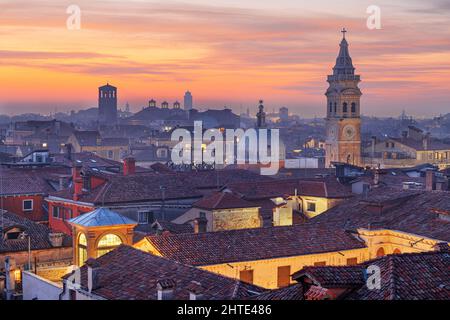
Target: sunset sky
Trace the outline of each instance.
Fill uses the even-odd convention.
[[[430,116],[450,112],[450,2],[446,0],[370,0],[328,1],[276,0],[192,0],[188,1],[58,0],[8,1],[0,0],[0,113],[12,114],[26,112],[46,113],[97,106],[97,87],[108,82],[119,88],[119,108],[129,102],[133,111],[141,109],[150,98],[170,101],[181,100],[187,88],[193,93],[195,105],[205,108],[231,107],[238,113],[249,107],[254,113],[259,99],[264,99],[268,110],[286,105],[292,112],[306,117],[324,117],[326,101],[324,94],[327,87],[326,79],[334,64],[341,36],[340,29],[345,26],[349,31],[347,35],[354,64],[362,79],[362,113],[368,115],[399,115],[403,109],[415,116]],[[81,9],[81,30],[66,29],[67,7],[76,3]],[[369,30],[366,25],[368,6],[373,4],[381,8],[382,30]]]

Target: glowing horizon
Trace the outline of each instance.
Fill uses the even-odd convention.
[[[193,93],[195,105],[205,108],[221,108],[226,105],[238,113],[249,108],[254,112],[259,99],[264,99],[268,112],[286,105],[291,112],[307,117],[324,116],[326,108],[324,93],[327,87],[326,76],[330,74],[336,58],[341,37],[340,29],[345,26],[349,31],[347,37],[356,71],[362,78],[362,113],[366,115],[399,115],[404,108],[408,114],[419,116],[448,113],[450,97],[450,29],[450,6],[446,1],[432,0],[425,4],[418,1],[399,1],[393,6],[388,0],[380,0],[382,30],[369,30],[366,26],[368,1],[349,0],[343,5],[330,0],[319,0],[312,3],[288,0],[272,1],[249,0],[242,4],[235,0],[154,1],[82,0],[70,1],[62,0],[10,1],[0,0],[1,45],[0,50],[0,113],[11,114],[26,112],[45,113],[97,106],[97,88],[108,82],[118,87],[119,108],[129,102],[133,111],[140,110],[152,98],[158,101],[181,102],[185,91],[189,90]],[[74,3],[81,8],[81,30],[68,30],[66,8]]]

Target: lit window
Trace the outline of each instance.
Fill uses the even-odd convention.
[[[23,200],[23,211],[32,211],[33,209],[33,200]]]
[[[78,241],[78,265],[81,266],[84,264],[87,259],[87,241],[86,236],[82,233],[80,233]]]
[[[15,281],[16,283],[20,283],[22,280],[22,271],[20,269],[16,269],[15,271],[14,269],[14,275]]]
[[[116,235],[112,234],[108,234],[104,236],[100,239],[100,240],[97,247],[97,257],[99,257],[111,251],[117,247],[121,244],[122,244],[122,240]]]

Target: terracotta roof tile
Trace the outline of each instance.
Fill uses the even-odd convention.
[[[300,225],[284,227],[274,227],[214,232],[194,234],[185,234],[161,236],[150,236],[146,238],[164,257],[183,263],[196,266],[217,264],[244,261],[260,260],[281,257],[296,256],[353,249],[364,248],[365,244],[341,229],[317,224],[313,225]]]
[[[261,288],[203,270],[185,265],[144,252],[125,245],[121,246],[95,260],[99,265],[99,287],[92,292],[106,299],[115,300],[157,300],[157,284],[164,285],[169,285],[174,288],[173,300],[189,300],[189,291],[192,287],[192,282],[196,281],[203,289],[203,299],[210,300],[223,300],[240,299],[254,295],[263,291]],[[87,266],[82,266],[81,271],[81,284],[85,289],[87,281]]]
[[[194,203],[193,207],[209,210],[220,209],[245,208],[253,208],[258,206],[253,203],[244,200],[234,195],[230,192],[216,192],[211,195],[204,198]]]

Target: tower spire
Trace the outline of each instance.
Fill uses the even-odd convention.
[[[336,60],[336,64],[333,69],[333,75],[354,75],[355,68],[354,68],[352,63],[352,59],[349,52],[349,47],[348,43],[346,39],[346,34],[348,31],[344,28],[340,31],[344,35],[340,44],[340,48],[338,56]]]
[[[345,39],[345,36],[348,31],[347,31],[345,27],[344,27],[341,32],[342,32],[343,36],[343,39]]]

